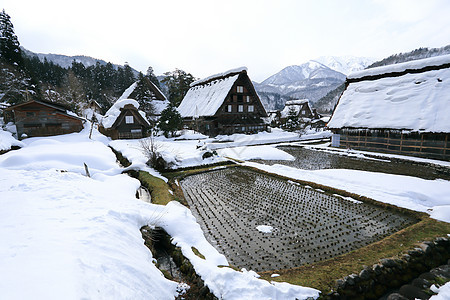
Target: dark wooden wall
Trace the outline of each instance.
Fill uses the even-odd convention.
[[[410,133],[406,134],[396,130],[345,130],[340,129],[333,132],[340,135],[340,147],[361,150],[382,152],[395,154],[408,155],[434,159],[450,161],[450,133]]]

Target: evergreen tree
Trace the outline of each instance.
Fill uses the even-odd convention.
[[[158,79],[155,75],[152,67],[150,65],[147,70],[146,77],[148,77],[151,82],[156,85],[159,89],[161,88],[160,83]]]
[[[173,136],[176,131],[181,129],[183,124],[183,120],[180,114],[172,103],[170,103],[167,108],[162,111],[161,116],[159,120],[158,127],[161,131],[163,131],[165,137]]]
[[[191,83],[195,81],[195,78],[191,74],[177,68],[174,72],[168,72],[163,75],[167,76],[162,81],[167,85],[169,96],[168,94],[169,100],[173,106],[178,107],[184,97],[189,89]]]
[[[19,42],[17,36],[15,35],[14,28],[10,16],[6,13],[4,9],[0,14],[0,56],[3,60],[7,62],[18,66],[22,66],[22,56]]]
[[[299,124],[299,119],[297,110],[292,106],[289,109],[285,124],[285,129],[289,131],[294,131],[298,128]]]
[[[152,104],[152,100],[154,99],[154,95],[149,86],[150,83],[148,81],[149,79],[140,72],[138,75],[138,81],[136,82],[136,86],[135,90],[134,90],[136,94],[134,98],[140,104],[139,109],[143,111],[147,114],[147,116],[154,114],[154,108]]]

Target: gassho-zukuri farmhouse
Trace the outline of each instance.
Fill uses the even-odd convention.
[[[267,113],[260,100],[248,75],[246,66],[241,68],[233,69],[223,73],[213,75],[192,83],[189,90],[177,109],[183,118],[185,126],[210,136],[214,136],[222,134],[227,135],[237,133],[255,133],[269,129],[263,118],[267,118]]]
[[[364,70],[349,75],[346,82],[346,87],[327,126],[333,131],[332,146],[364,150],[417,156],[450,161],[450,55],[429,58]]]

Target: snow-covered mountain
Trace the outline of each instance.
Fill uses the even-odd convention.
[[[319,62],[336,71],[344,74],[348,75],[353,72],[363,70],[375,61],[375,59],[366,57],[344,56],[340,57],[334,56],[322,56],[313,60]]]
[[[312,104],[343,83],[346,78],[346,74],[363,69],[374,61],[373,59],[349,56],[341,57],[327,56],[329,57],[321,57],[315,60],[311,60],[303,64],[288,66],[260,83],[254,83],[256,89],[267,109],[280,109],[284,107],[284,103],[290,99],[301,99],[305,98],[309,99]]]

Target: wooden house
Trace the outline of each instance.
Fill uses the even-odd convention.
[[[158,87],[146,77],[142,77],[142,82],[136,82],[132,84],[129,88],[127,88],[119,98],[119,100],[126,99],[134,99],[140,101],[143,93],[146,98],[150,99],[150,101],[152,108],[151,115],[146,116],[154,121],[156,121],[161,116],[161,112],[170,104],[166,97]],[[141,85],[142,91],[139,91],[139,85]]]
[[[208,77],[193,83],[178,108],[186,126],[209,136],[215,136],[221,134],[229,135],[236,133],[255,133],[267,130],[268,126],[263,119],[267,117],[267,113],[261,102],[247,73],[247,69],[243,67]]]
[[[297,100],[290,100],[286,101],[284,109],[281,112],[281,120],[285,120],[289,114],[289,110],[290,111],[294,110],[298,118],[306,120],[306,119],[310,120],[316,117],[315,116],[313,109],[311,107],[308,99],[299,99]]]
[[[430,58],[364,70],[349,75],[346,82],[346,87],[337,104],[328,126],[333,131],[332,146],[364,150],[416,156],[450,161],[450,55],[444,55]]]
[[[79,117],[63,105],[51,102],[36,100],[32,100],[27,102],[14,105],[4,109],[5,117],[6,122],[12,121],[16,124],[18,138],[41,136],[48,136],[72,133],[82,131],[84,119]]]
[[[135,99],[123,99],[117,101],[105,114],[101,120],[99,126],[99,131],[105,135],[110,137],[113,139],[136,139],[146,137],[147,133],[150,128],[150,125],[143,112],[138,110],[139,104]]]

